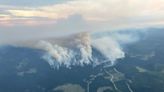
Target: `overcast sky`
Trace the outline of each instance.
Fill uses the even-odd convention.
[[[133,27],[162,26],[164,23],[164,0],[0,0],[0,41],[2,42],[6,40],[10,40],[15,38],[17,39],[22,37],[26,39],[31,38],[36,35],[40,37],[45,36],[56,36],[66,34],[70,34],[74,32],[93,31],[97,31],[110,30],[120,28],[129,27]]]

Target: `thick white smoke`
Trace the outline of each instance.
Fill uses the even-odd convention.
[[[48,41],[40,41],[37,47],[46,51],[48,52],[43,56],[44,60],[45,58],[51,66],[57,68],[63,65],[69,68],[70,66],[74,65],[78,65],[83,66],[85,64],[90,64],[92,60],[92,54],[91,39],[88,33],[79,33],[81,34],[73,35],[70,37],[69,38],[67,37],[64,39],[62,37],[62,40],[67,40],[67,41],[60,43],[59,42],[61,41],[52,42],[52,43]]]
[[[70,63],[68,62],[72,61],[69,59],[73,58],[73,52],[70,50],[66,48],[59,46],[56,44],[54,45],[50,43],[45,41],[42,41],[38,44],[42,47],[41,48],[48,52],[48,54],[49,54],[52,56],[46,55],[45,54],[44,58],[47,59],[48,63],[52,66],[54,66],[56,64],[62,65],[63,64],[67,66],[67,67],[70,66]],[[51,56],[55,59],[53,61],[51,57]]]
[[[61,41],[60,43],[60,39],[56,40],[52,42],[52,40],[50,41],[40,41],[38,45],[39,48],[45,50],[47,53],[42,57],[47,60],[50,65],[55,68],[59,68],[60,66],[64,66],[68,68],[69,68],[72,66],[77,65],[81,66],[91,64],[96,64],[96,65],[100,64],[105,61],[107,61],[112,65],[116,63],[114,62],[118,59],[124,58],[125,57],[125,53],[121,45],[124,44],[128,44],[134,42],[138,40],[137,37],[131,36],[133,34],[121,34],[120,36],[120,33],[102,32],[104,33],[81,33],[74,35],[64,38],[61,39],[66,41],[65,42]],[[97,55],[100,54],[106,59],[103,59]],[[99,53],[94,52],[93,49],[93,48],[99,52]]]
[[[94,47],[104,55],[107,59],[111,61],[111,64],[115,64],[113,63],[118,59],[126,57],[125,56],[125,55],[121,47],[117,41],[109,37],[101,37],[103,38],[94,39],[92,43],[93,47]]]

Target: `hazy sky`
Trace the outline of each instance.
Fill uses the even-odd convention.
[[[49,35],[53,36],[58,35],[69,34],[73,32],[90,31],[95,31],[108,30],[126,27],[137,27],[156,26],[160,26],[164,24],[164,0],[0,0],[0,38],[2,42],[4,38],[5,39],[13,39],[20,36],[26,38],[26,36],[31,37],[39,34],[39,36],[45,36]]]

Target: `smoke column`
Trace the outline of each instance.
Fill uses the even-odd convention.
[[[106,32],[90,33],[84,32],[86,33],[81,33],[73,35],[67,37],[52,41],[43,40],[38,43],[37,46],[39,48],[47,52],[43,55],[43,59],[44,59],[49,63],[51,67],[55,68],[59,68],[60,66],[64,66],[68,68],[71,68],[71,66],[82,66],[90,64],[97,65],[99,65],[103,63],[104,62],[109,62],[110,67],[116,63],[114,62],[125,57],[125,53],[123,47],[121,46],[125,45],[130,44],[139,40],[137,35],[134,36],[134,35],[130,33],[126,34],[117,32]],[[100,56],[101,54],[102,56],[102,57]]]

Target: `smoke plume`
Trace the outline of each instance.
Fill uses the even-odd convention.
[[[43,40],[38,43],[37,47],[47,52],[45,54],[43,57],[51,66],[55,68],[59,68],[60,66],[64,66],[68,68],[71,68],[71,66],[75,66],[76,65],[81,66],[91,64],[95,65],[99,65],[104,62],[109,62],[110,65],[114,65],[117,60],[125,57],[125,54],[124,49],[122,45],[126,45],[137,41],[138,39],[138,37],[130,33],[126,34],[117,32],[108,32],[94,33],[90,33],[84,32],[86,33],[81,33],[69,36],[64,38],[51,40]],[[102,55],[102,57],[101,57],[98,55]],[[97,52],[94,51],[96,50]]]

